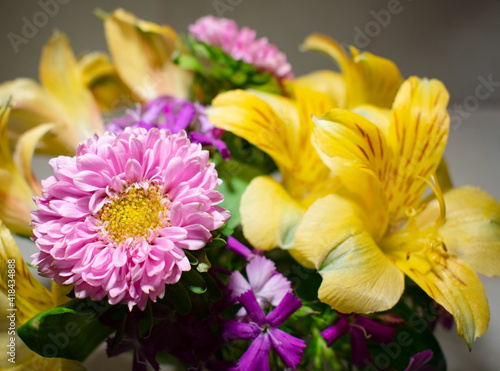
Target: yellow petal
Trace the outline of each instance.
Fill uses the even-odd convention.
[[[0,222],[0,290],[7,295],[11,278],[8,276],[11,273],[9,264],[12,264],[15,274],[15,289],[16,293],[15,300],[15,306],[17,309],[17,319],[19,326],[41,311],[51,309],[54,305],[52,295],[37,279],[32,276],[12,236],[7,228]]]
[[[489,276],[500,276],[500,204],[490,195],[478,188],[467,186],[450,190],[444,194],[444,198],[446,206],[446,222],[439,230],[448,252],[465,261],[471,268],[480,273]],[[433,200],[417,218],[417,222],[420,229],[424,229],[433,225],[439,212],[439,206],[437,200]]]
[[[350,72],[346,74],[346,80],[348,96],[347,107],[353,107],[364,104],[370,104],[386,108],[390,108],[398,90],[403,80],[396,65],[390,60],[365,52],[359,53],[356,48],[351,47],[351,55]]]
[[[349,67],[349,61],[347,56],[344,50],[341,45],[331,38],[325,35],[319,34],[313,34],[308,36],[304,42],[299,49],[306,51],[313,50],[321,52],[326,54],[332,58],[338,65],[341,70],[344,74],[348,71]]]
[[[119,75],[132,91],[142,100],[152,99],[160,95],[167,94],[182,97],[187,97],[191,81],[191,74],[177,67],[171,60],[172,55],[176,48],[178,37],[174,30],[164,25],[160,26],[153,23],[140,20],[122,9],[118,9],[105,18],[104,23],[107,42]]]
[[[411,207],[417,207],[427,186],[425,179],[429,179],[436,170],[440,162],[447,140],[449,129],[449,116],[446,109],[449,95],[443,84],[437,80],[418,79],[414,76],[405,81],[397,95],[391,113],[391,124],[389,130],[388,144],[392,148],[394,155],[394,161],[389,170],[390,177],[386,179],[386,193],[390,203],[389,207],[391,219],[395,220],[404,215],[406,208]]]
[[[67,295],[73,290],[74,286],[75,285],[71,285],[63,286],[58,284],[54,281],[52,281],[51,288],[51,292],[53,299],[54,306],[58,306],[70,301],[71,300]]]
[[[306,75],[296,78],[295,83],[299,86],[313,90],[325,94],[336,102],[336,107],[345,107],[346,92],[345,81],[342,75],[334,71],[322,70],[320,71],[316,71]]]
[[[473,270],[463,260],[450,256],[443,252],[425,250],[422,252],[412,253],[408,257],[400,255],[394,259],[395,264],[430,296],[452,314],[455,320],[459,336],[463,337],[470,348],[475,339],[483,334],[487,329],[490,316],[488,304],[482,284]]]
[[[350,108],[364,104],[371,104],[382,107],[390,108],[397,91],[403,80],[396,65],[391,61],[387,59],[379,57],[367,52],[360,53],[356,48],[351,47],[349,59],[341,46],[334,40],[324,35],[314,34],[307,38],[301,48],[305,50],[316,50],[325,53],[334,59],[339,66],[344,76],[346,89],[346,102],[345,107]]]
[[[101,134],[104,130],[104,128],[99,109],[91,94],[87,89],[85,85],[68,40],[65,35],[56,31],[43,49],[42,56],[40,63],[40,79],[43,85],[64,107],[64,121],[68,126],[68,130],[75,131],[78,142],[86,139],[92,136],[96,133]]]
[[[335,109],[315,120],[316,125],[314,130],[313,141],[324,161],[341,180],[346,189],[358,200],[362,200],[366,213],[371,220],[366,226],[376,241],[384,234],[388,222],[387,205],[383,184],[386,168],[386,164],[391,158],[391,153],[386,143],[385,138],[380,129],[375,125],[361,116],[346,110]]]
[[[390,118],[391,114],[390,110],[383,108],[378,107],[371,105],[361,105],[352,109],[351,111],[358,114],[362,116],[374,124],[380,129],[386,139],[388,137],[390,122]]]
[[[0,218],[13,232],[28,236],[31,235],[31,229],[29,225],[31,218],[30,212],[35,206],[33,199],[34,191],[27,182],[27,180],[19,170],[14,161],[10,152],[10,146],[7,137],[7,122],[9,117],[10,105],[6,104],[0,111]]]
[[[296,232],[294,247],[290,252],[297,261],[306,266],[318,269],[323,278],[319,293],[320,300],[330,305],[335,309],[345,313],[355,312],[364,313],[387,310],[396,304],[404,289],[404,275],[385,257],[372,238],[366,231],[362,210],[354,203],[337,195],[333,194],[316,201],[306,212]]]
[[[31,165],[34,152],[37,145],[41,138],[56,127],[58,125],[52,124],[42,124],[28,131],[21,135],[18,141],[13,155],[13,159],[16,167],[29,185],[31,186],[34,194],[41,196],[41,187],[31,170]]]
[[[331,191],[331,189],[325,189],[331,186],[329,178],[330,172],[321,159],[312,142],[312,134],[314,126],[313,115],[321,115],[329,111],[336,106],[335,100],[325,94],[301,86],[292,82],[286,82],[287,87],[292,90],[293,100],[297,109],[300,123],[296,134],[297,140],[295,150],[291,155],[294,165],[291,170],[293,178],[295,182],[300,179],[304,185],[305,190],[296,190],[305,194],[314,194],[317,198],[321,194],[326,194],[325,191]],[[286,174],[284,174],[284,181],[286,181]],[[285,119],[287,116],[281,116]]]
[[[0,105],[5,104],[12,97],[12,110],[10,115],[8,124],[10,145],[12,149],[21,134],[28,130],[41,124],[50,122],[57,123],[67,122],[64,106],[59,102],[47,91],[34,81],[30,79],[20,78],[0,85]],[[57,154],[74,155],[74,149],[78,143],[79,139],[73,132],[66,131],[63,136],[47,137],[39,144],[37,151],[42,153]]]
[[[289,99],[279,96],[260,92],[232,91],[220,94],[213,100],[211,108],[207,111],[209,118],[217,127],[228,130],[245,139],[270,155],[279,168],[282,175],[282,183],[293,198],[300,200],[310,197],[315,198],[335,186],[335,182],[331,182],[330,171],[322,162],[313,146],[311,139],[312,126],[311,113],[316,112],[322,112],[329,109],[335,102],[327,95],[296,86],[289,82],[288,87],[292,90],[293,99]]]
[[[293,242],[293,238],[295,230],[301,219],[304,211],[290,196],[282,186],[270,177],[266,176],[260,176],[253,179],[243,194],[241,199],[240,210],[244,235],[247,240],[255,247],[262,250],[267,250],[277,247],[288,248]]]
[[[85,55],[77,61],[80,69],[84,84],[92,93],[100,108],[107,111],[112,111],[124,106],[131,106],[134,102],[138,100],[123,82],[119,76],[114,65],[110,61],[106,54],[97,52],[93,52]]]
[[[288,113],[289,122],[285,123],[280,115],[268,103],[251,93],[239,90],[235,90],[218,95],[213,101],[211,108],[207,111],[210,121],[218,127],[232,132],[253,144],[271,156],[281,170],[289,170],[293,167],[292,154],[296,148],[296,138],[299,124],[296,109],[283,98],[269,96],[268,99],[272,99],[275,104],[279,100],[282,104],[280,111]],[[260,94],[261,97],[267,94]]]

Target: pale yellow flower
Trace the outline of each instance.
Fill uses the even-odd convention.
[[[12,112],[9,122],[9,139],[15,142],[22,133],[39,125],[48,123],[57,124],[52,136],[46,136],[39,144],[37,149],[42,152],[57,155],[64,154],[73,155],[79,143],[97,133],[102,133],[104,129],[99,108],[91,93],[86,87],[82,71],[75,58],[67,38],[63,33],[55,32],[43,49],[40,65],[40,77],[41,85],[33,80],[25,78],[20,78],[0,84],[0,104],[4,105],[7,101],[12,100]]]
[[[170,95],[184,98],[188,97],[192,79],[192,73],[182,69],[173,63],[173,57],[178,50],[179,38],[176,32],[166,25],[159,25],[139,19],[132,14],[122,9],[118,9],[110,14],[100,14],[104,20],[105,33],[109,49],[118,74],[139,101],[150,100],[162,95]]]
[[[345,110],[335,109],[316,120],[313,139],[324,161],[341,180],[344,186],[341,191],[319,199],[309,207],[296,231],[292,255],[303,265],[317,269],[323,278],[318,298],[341,312],[366,313],[390,309],[399,301],[404,289],[404,274],[409,277],[454,316],[459,335],[463,337],[469,345],[486,331],[489,319],[489,310],[483,287],[474,271],[490,276],[500,276],[500,203],[478,188],[464,187],[450,190],[443,195],[435,178],[433,188],[436,198],[427,204],[422,202],[422,196],[438,166],[447,141],[449,126],[449,117],[446,109],[448,93],[440,81],[412,77],[403,84],[396,97],[388,121],[377,125],[358,114]]]
[[[0,344],[3,350],[0,356],[0,369],[7,371],[35,370],[60,371],[85,370],[81,363],[59,358],[45,358],[31,351],[16,334],[9,333],[12,327],[7,315],[13,313],[7,308],[15,308],[16,328],[40,312],[64,303],[69,300],[66,295],[72,287],[63,287],[53,283],[51,292],[44,287],[38,280],[31,275],[14,240],[9,231],[0,221],[0,308],[3,308],[0,312]],[[7,299],[8,291],[10,287],[9,266],[15,265],[15,272],[12,276],[15,281],[15,307],[10,306],[11,301]],[[15,345],[15,363],[8,361],[11,356],[7,351],[12,337],[16,338]]]

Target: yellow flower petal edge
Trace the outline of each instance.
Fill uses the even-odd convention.
[[[296,233],[294,246],[290,251],[293,257],[307,267],[318,269],[323,279],[319,292],[320,300],[331,305],[335,309],[344,313],[357,312],[367,313],[386,310],[392,308],[398,301],[404,289],[404,276],[389,259],[384,256],[369,233],[365,230],[362,211],[358,205],[353,202],[338,195],[333,194],[317,200],[307,211]]]
[[[299,205],[286,191],[278,182],[267,176],[260,176],[253,179],[242,196],[240,208],[240,213],[242,217],[242,224],[244,227],[244,235],[253,246],[262,250],[268,250],[278,246],[285,248],[290,245],[290,241],[293,241],[295,230],[303,215],[304,211]]]
[[[341,73],[327,70],[319,70],[297,78],[294,80],[297,86],[299,86],[322,93],[330,97],[336,102],[336,106],[341,107],[346,107],[346,86],[344,78]]]
[[[487,330],[489,319],[489,309],[483,286],[475,273],[466,262],[449,253],[446,249],[447,241],[431,227],[430,230],[409,232],[405,231],[387,237],[383,242],[387,255],[402,271],[416,283],[430,296],[445,308],[455,319],[459,336],[463,337],[470,348],[475,339],[483,334]]]
[[[17,168],[28,183],[32,189],[35,195],[41,195],[41,188],[40,184],[33,174],[31,168],[32,159],[38,142],[46,135],[58,126],[55,124],[42,124],[26,132],[20,136],[13,154],[13,160]]]
[[[178,36],[174,30],[167,26],[144,21],[139,19],[132,14],[122,9],[118,9],[104,17],[105,34],[110,52],[119,75],[133,93],[142,100],[149,100],[161,95],[170,95],[187,98],[192,80],[192,74],[176,66],[171,59],[178,42]]]
[[[15,285],[15,299],[12,303],[15,305],[17,326],[21,325],[40,312],[64,303],[70,299],[66,296],[73,286],[63,287],[53,283],[52,294],[31,274],[10,232],[0,220],[0,301],[2,316],[0,320],[0,345],[5,348],[10,342],[7,329],[10,324],[6,316],[7,308],[11,308],[11,303],[8,299],[10,285],[12,284],[10,275],[14,277]],[[20,339],[16,337],[16,360],[15,365],[8,361],[8,352],[3,352],[0,356],[0,369],[7,371],[16,371],[38,369],[54,371],[73,370],[86,370],[80,362],[55,358],[45,358],[31,351]]]
[[[97,133],[102,133],[104,128],[99,108],[92,95],[85,85],[81,74],[81,70],[76,61],[67,38],[64,34],[56,31],[44,47],[40,64],[40,78],[42,85],[30,79],[21,78],[6,82],[0,85],[0,104],[3,105],[12,100],[12,112],[9,119],[9,136],[12,148],[22,133],[39,125],[50,123],[58,124],[53,131],[53,135],[46,135],[37,145],[37,152],[45,153],[53,155],[73,155],[79,143]]]
[[[102,133],[104,130],[99,108],[92,95],[85,85],[68,39],[64,34],[56,31],[43,49],[40,64],[40,80],[42,84],[50,93],[54,97],[63,105],[68,116],[66,121],[76,133],[75,143],[75,148],[81,140],[85,140],[96,133]]]
[[[98,52],[93,52],[85,55],[77,61],[83,80],[84,84],[92,93],[101,110],[112,112],[122,107],[131,106],[135,102],[139,100],[130,90],[120,78],[116,69],[109,59],[108,55]]]
[[[476,187],[466,186],[450,190],[444,194],[444,201],[446,205],[446,221],[438,231],[446,245],[447,252],[467,262],[472,269],[481,274],[488,276],[500,276],[500,203],[486,192]],[[439,202],[433,199],[416,219],[419,229],[425,229],[433,225],[439,212]]]
[[[29,152],[32,150],[31,145],[36,145],[36,136],[34,142],[30,143],[30,133],[26,133],[15,154],[15,159],[11,155],[9,142],[7,136],[7,123],[11,109],[9,102],[0,110],[0,218],[13,232],[28,236],[32,234],[30,225],[31,217],[30,212],[35,206],[33,200],[33,196],[37,194],[39,187],[32,174],[30,166],[31,158]]]
[[[13,266],[15,271],[15,284],[16,288],[15,305],[17,309],[16,320],[17,318],[19,326],[41,311],[51,309],[54,305],[52,295],[37,279],[32,276],[9,230],[0,222],[0,289],[6,296],[8,293],[8,270],[9,266]]]
[[[360,53],[356,48],[350,47],[350,56],[348,57],[341,45],[327,36],[320,34],[311,34],[304,42],[301,47],[302,50],[314,50],[322,52],[333,58],[338,65],[344,77],[345,83],[345,106],[340,107],[351,108],[365,104],[371,104],[385,108],[390,108],[397,92],[403,80],[397,67],[393,62],[387,59],[379,57],[367,52]],[[317,90],[324,91],[323,82],[319,82]],[[339,90],[336,86],[335,90]]]

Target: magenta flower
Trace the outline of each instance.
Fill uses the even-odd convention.
[[[237,24],[232,20],[210,16],[206,16],[197,20],[195,24],[189,26],[189,30],[192,37],[199,41],[204,42],[209,45],[220,48],[226,53],[236,60],[242,60],[246,63],[252,65],[262,71],[270,73],[279,80],[293,78],[290,65],[287,61],[285,54],[279,51],[275,45],[270,44],[266,38],[256,39],[256,32],[246,27],[239,30]]]
[[[126,303],[131,310],[134,305],[144,310],[149,297],[153,301],[164,296],[165,284],[177,283],[183,271],[190,270],[190,264],[183,250],[200,250],[212,237],[210,232],[222,226],[230,216],[228,211],[216,205],[223,201],[223,196],[214,189],[222,182],[218,177],[213,163],[209,163],[209,153],[201,149],[201,145],[191,143],[184,132],[172,135],[169,130],[128,128],[118,136],[110,132],[88,140],[79,146],[75,157],[58,157],[49,161],[55,175],[42,182],[42,197],[35,199],[38,209],[32,212],[34,240],[40,251],[33,256],[40,273],[64,285],[74,284],[75,297],[99,300],[107,296],[109,304]]]
[[[216,147],[224,159],[229,159],[230,155],[226,145],[221,139],[224,130],[216,128],[209,120],[205,112],[204,107],[199,104],[182,99],[169,96],[161,96],[157,98],[147,102],[143,106],[139,106],[134,110],[127,110],[127,116],[113,120],[106,128],[116,134],[120,134],[126,127],[130,127],[134,128],[141,127],[149,130],[153,128],[168,129],[173,133],[177,133],[183,130],[189,131],[189,137],[191,141],[204,145]]]
[[[429,350],[426,350],[416,354],[410,358],[410,361],[408,367],[404,370],[407,371],[432,371],[434,368],[426,364],[433,358],[433,352],[431,349],[427,349]]]
[[[347,314],[339,313],[340,318],[335,324],[324,330],[321,334],[327,341],[329,347],[340,337],[349,333],[350,334],[351,352],[352,362],[356,365],[363,365],[371,363],[371,356],[365,340],[369,338],[379,344],[387,344],[391,342],[395,336],[395,332],[394,328],[384,325],[364,316],[356,314]]]
[[[223,337],[228,340],[234,340],[239,339],[252,340],[252,343],[247,350],[241,357],[236,368],[241,371],[247,371],[260,370],[265,371],[269,370],[269,353],[272,348],[278,355],[286,367],[293,368],[299,364],[306,342],[278,329],[295,312],[302,306],[301,301],[290,292],[285,295],[277,307],[273,309],[270,313],[266,315],[258,303],[253,291],[250,290],[240,296],[239,300],[246,310],[249,317],[247,322],[240,322],[232,320],[225,320],[222,327]]]
[[[291,283],[281,274],[276,271],[274,262],[262,256],[253,256],[246,266],[247,281],[239,271],[232,272],[228,280],[227,287],[233,297],[239,297],[244,293],[250,290],[254,293],[255,297],[261,308],[268,308],[271,306],[277,306],[288,292],[291,292]],[[245,307],[242,307],[235,316],[240,319],[247,315]]]

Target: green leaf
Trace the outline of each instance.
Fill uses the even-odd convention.
[[[182,68],[195,72],[194,85],[193,91],[194,99],[208,105],[218,93],[235,89],[254,89],[277,94],[281,94],[281,88],[278,81],[269,73],[261,71],[252,65],[246,63],[241,60],[236,60],[219,48],[197,41],[193,37],[182,38],[188,53],[181,54],[175,59],[175,63]]]
[[[196,294],[202,294],[207,291],[207,286],[205,281],[199,272],[195,269],[191,269],[190,271],[183,272],[181,277],[181,281],[186,287],[189,290]]]
[[[189,251],[185,250],[184,251],[184,252],[189,261],[192,266],[196,266],[198,263],[198,259],[192,254]]]
[[[226,240],[222,238],[218,237],[214,237],[211,242],[210,242],[204,247],[207,248],[212,248],[225,247],[227,244]]]
[[[165,295],[164,298],[159,300],[160,303],[168,303],[172,304],[179,314],[186,314],[190,312],[192,307],[191,300],[187,291],[185,287],[180,281],[175,284],[171,285],[166,285]]]
[[[48,358],[59,357],[82,362],[99,345],[114,331],[100,322],[98,317],[110,307],[102,301],[93,301],[89,299],[75,299],[60,307],[56,307],[39,313],[24,324],[18,330],[18,334],[24,342],[31,350],[44,357]]]

